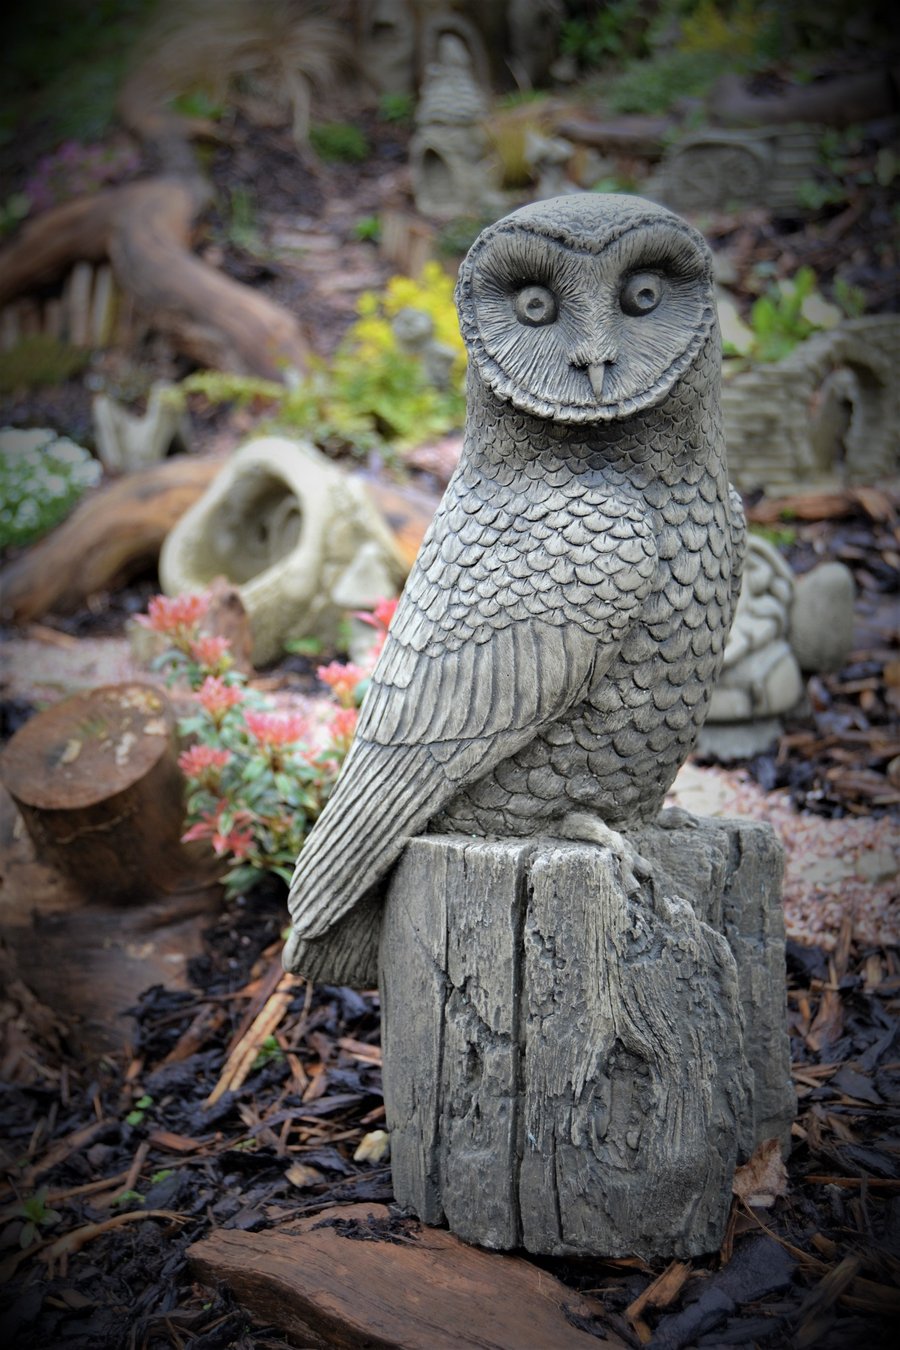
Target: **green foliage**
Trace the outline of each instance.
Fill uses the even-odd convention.
[[[453,298],[453,281],[437,263],[427,264],[419,280],[394,276],[381,296],[369,291],[359,298],[359,316],[330,362],[314,362],[305,378],[292,388],[257,378],[211,371],[196,373],[180,383],[180,397],[200,392],[212,403],[271,404],[273,425],[306,436],[327,452],[363,455],[376,448],[385,456],[443,434],[465,421],[465,349],[460,336]],[[391,324],[400,310],[409,308],[423,311],[432,320],[435,341],[455,353],[449,388],[439,389],[430,382],[422,357],[401,349]]]
[[[53,1227],[62,1216],[48,1205],[48,1187],[42,1186],[33,1194],[23,1199],[14,1212],[25,1220],[19,1236],[19,1245],[23,1250],[30,1246],[39,1236],[42,1228]]]
[[[254,1071],[258,1070],[273,1062],[278,1062],[284,1060],[284,1053],[275,1034],[271,1034],[263,1039],[252,1065]]]
[[[752,523],[749,527],[750,532],[766,540],[776,548],[787,549],[793,546],[797,539],[797,529],[788,525],[782,526],[765,526]]]
[[[599,68],[613,59],[642,57],[647,53],[648,23],[648,6],[641,0],[610,0],[590,18],[572,18],[565,21],[560,34],[560,51],[574,58],[581,69]]]
[[[21,430],[6,428],[0,431],[0,548],[25,545],[42,536],[66,516],[86,490],[98,482],[102,472],[100,464],[85,450],[66,438],[57,439],[56,433],[49,429]]]
[[[125,1122],[131,1126],[139,1126],[143,1121],[147,1112],[152,1105],[154,1100],[152,1096],[145,1093],[136,1101],[133,1108],[125,1117]]]
[[[4,78],[0,98],[0,120],[11,127],[27,122],[36,127],[48,147],[67,137],[88,140],[103,136],[113,122],[116,102],[136,38],[157,6],[159,0],[44,0],[39,4],[11,6],[4,20]]]
[[[369,215],[358,219],[355,223],[353,229],[354,237],[358,240],[376,242],[380,240],[382,228],[380,217],[376,215]]]
[[[87,348],[76,347],[44,334],[35,334],[22,339],[17,346],[0,354],[0,394],[10,394],[20,390],[63,383],[82,370],[91,357]]]
[[[834,278],[833,287],[834,300],[845,316],[851,319],[860,317],[865,313],[867,305],[866,294],[861,288],[849,283],[839,275]]]
[[[783,281],[772,286],[767,293],[756,300],[751,307],[750,324],[755,340],[749,355],[757,361],[772,362],[781,360],[812,333],[826,324],[817,319],[818,311],[828,309],[818,289],[815,272],[810,267],[802,267],[791,282]]]
[[[181,93],[171,100],[173,110],[184,117],[218,121],[224,116],[224,106],[207,90],[199,87]]]
[[[152,1185],[157,1185],[171,1176],[175,1174],[175,1169],[171,1168],[165,1168],[157,1171],[152,1174],[150,1180]]]
[[[10,195],[0,205],[0,238],[5,237],[13,232],[30,211],[31,205],[29,197],[25,193],[19,192]]]
[[[128,1189],[116,1196],[111,1202],[113,1207],[118,1208],[124,1208],[127,1206],[143,1206],[145,1202],[145,1195],[135,1189]]]
[[[825,207],[839,204],[847,199],[847,188],[837,180],[826,181],[816,178],[807,178],[796,185],[796,202],[805,210],[816,213]]]
[[[228,241],[233,246],[255,255],[261,253],[262,243],[257,222],[256,205],[252,192],[243,186],[237,185],[230,190],[228,215],[225,226],[225,234]]]
[[[321,159],[327,162],[352,163],[360,163],[368,157],[370,149],[367,139],[361,130],[352,124],[340,122],[314,123],[310,129],[310,142],[314,150]]]
[[[712,84],[729,66],[728,58],[716,52],[686,52],[674,49],[660,52],[646,60],[633,64],[614,80],[609,90],[609,101],[612,108],[618,113],[661,114],[667,112],[680,98],[705,96]]]
[[[380,96],[378,104],[378,115],[384,121],[397,124],[408,125],[412,123],[415,104],[414,96],[410,93],[394,92],[385,92]]]
[[[596,193],[630,193],[636,190],[637,185],[634,179],[616,175],[611,175],[600,179],[591,186],[590,191]]]
[[[443,257],[454,258],[465,254],[485,227],[491,221],[481,217],[465,215],[453,218],[445,223],[439,233],[436,243],[437,250]]]

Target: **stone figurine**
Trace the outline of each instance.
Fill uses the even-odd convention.
[[[287,640],[312,635],[335,641],[349,613],[370,608],[378,599],[398,593],[408,569],[389,528],[361,479],[343,473],[311,444],[279,435],[251,439],[229,458],[201,498],[181,517],[164,541],[159,562],[160,586],[169,595],[205,589],[220,577],[236,586],[249,619],[253,645],[252,660],[258,666],[278,658]],[[358,639],[365,636],[366,625],[359,623]]]
[[[719,406],[720,351],[710,251],[697,231],[659,205],[625,195],[577,194],[526,205],[482,232],[461,267],[456,299],[469,357],[467,433],[463,453],[408,581],[362,709],[356,738],[337,786],[300,856],[290,896],[293,929],[284,955],[287,968],[342,983],[374,983],[379,922],[378,891],[409,839],[428,830],[509,838],[541,836],[592,841],[614,849],[626,890],[635,891],[644,863],[619,832],[651,823],[704,721],[737,601],[745,536],[740,500],[728,484]]]
[[[488,138],[484,127],[489,111],[489,99],[473,75],[471,55],[463,42],[455,33],[447,32],[439,38],[436,61],[429,65],[416,115],[416,130],[410,142],[410,163],[413,191],[417,208],[421,214],[438,218],[448,218],[468,214],[477,214],[497,201],[496,167],[490,155]]]

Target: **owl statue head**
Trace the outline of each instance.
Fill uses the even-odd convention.
[[[645,199],[623,195],[587,193],[552,198],[524,206],[482,231],[461,266],[456,294],[461,329],[475,374],[497,397],[534,416],[566,423],[609,422],[659,404],[695,360],[715,329],[716,316],[711,253],[702,236],[679,217]]]

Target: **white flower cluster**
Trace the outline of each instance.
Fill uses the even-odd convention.
[[[0,548],[26,543],[50,529],[68,513],[85,490],[97,484],[102,474],[101,465],[83,447],[47,428],[29,429],[2,428],[0,432]]]

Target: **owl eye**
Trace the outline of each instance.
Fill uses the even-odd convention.
[[[661,279],[656,273],[635,273],[627,278],[622,287],[620,294],[620,305],[624,313],[631,316],[638,317],[648,314],[657,308],[662,298],[663,288]]]
[[[529,285],[522,288],[516,295],[514,305],[516,317],[525,326],[540,326],[547,325],[555,321],[558,311],[557,299],[549,289],[540,285]]]

